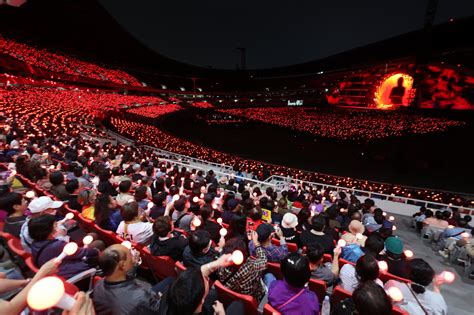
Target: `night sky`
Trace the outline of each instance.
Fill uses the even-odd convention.
[[[277,0],[242,0],[238,1],[224,0],[183,1],[113,0],[99,0],[124,28],[143,43],[161,54],[176,60],[196,65],[208,67],[234,69],[239,61],[237,47],[247,47],[247,69],[268,68],[299,63],[317,59],[421,28],[424,22],[424,16],[427,0],[400,0],[394,1],[372,0],[285,1]],[[435,24],[458,18],[474,15],[474,0],[440,0]]]

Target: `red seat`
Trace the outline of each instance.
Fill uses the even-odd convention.
[[[263,311],[263,315],[280,315],[281,313],[279,312],[270,305],[271,304],[267,304],[269,303],[265,304]]]
[[[316,293],[317,296],[320,303],[323,301],[327,291],[327,287],[325,282],[321,280],[314,279],[310,279],[309,283],[308,284],[309,289],[315,293]]]
[[[175,268],[178,276],[184,271],[186,270],[186,267],[180,262],[178,260],[175,264]]]
[[[14,238],[14,236],[8,233],[1,231],[0,232],[0,238],[2,238],[6,240],[7,241],[13,238]]]
[[[409,313],[397,307],[393,306],[392,311],[392,315],[409,315]]]
[[[183,229],[175,228],[173,228],[174,231],[178,232],[187,237],[188,237],[188,232]]]
[[[153,256],[149,251],[148,247],[143,247],[140,251],[142,255],[142,258],[154,276],[158,279],[163,279],[167,277],[171,277],[175,278],[177,277],[177,273],[175,269],[175,261],[167,256]]]
[[[341,268],[346,264],[351,264],[351,265],[355,266],[355,263],[349,261],[341,258],[339,258],[339,268]]]
[[[333,259],[331,255],[329,254],[324,254],[322,259],[322,263],[332,262]]]
[[[244,305],[246,315],[254,315],[258,314],[258,303],[256,299],[250,295],[242,294],[235,292],[225,287],[220,281],[216,281],[214,284],[219,296],[219,301],[223,303],[226,308],[229,305],[234,301],[241,301]]]
[[[26,258],[31,255],[25,251],[22,246],[20,239],[16,238],[17,237],[12,237],[12,238],[8,240],[8,246],[15,254],[24,259],[26,259]]]
[[[333,291],[332,295],[331,296],[331,303],[333,306],[338,304],[341,301],[347,298],[351,298],[351,293],[345,290],[339,286],[336,286]]]
[[[267,271],[268,271],[274,275],[277,279],[283,279],[283,275],[281,271],[281,268],[280,263],[271,262],[267,262]]]
[[[289,252],[297,252],[298,250],[298,246],[294,243],[286,243]],[[280,246],[280,240],[275,238],[272,238],[271,242],[273,242],[271,243],[277,246]]]
[[[35,265],[33,261],[33,257],[32,256],[28,256],[25,260],[25,264],[27,265],[29,269],[35,273],[37,273],[39,270],[39,268]]]
[[[408,279],[400,277],[397,276],[387,272],[380,272],[379,277],[380,280],[384,283],[385,283],[390,280],[395,280],[401,282],[407,283],[411,283],[412,281]]]
[[[96,230],[98,234],[100,239],[104,241],[107,245],[111,245],[119,243],[123,242],[122,241],[117,235],[117,234],[111,231],[100,228],[98,225],[95,225],[95,230]]]

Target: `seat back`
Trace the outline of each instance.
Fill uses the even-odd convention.
[[[26,259],[26,258],[31,255],[25,251],[22,246],[21,241],[19,238],[13,237],[9,239],[7,243],[10,250],[18,256],[24,259]]]
[[[152,273],[156,278],[161,280],[167,277],[177,278],[177,273],[175,269],[175,261],[167,256],[153,256],[150,252],[148,247],[143,247],[140,251],[142,258]]]
[[[28,268],[34,273],[36,273],[40,270],[39,269],[35,264],[32,256],[28,256],[25,260],[25,263]]]
[[[407,283],[411,283],[412,281],[408,279],[397,276],[387,272],[380,272],[379,275],[379,279],[384,283],[390,280],[395,280],[401,282]]]
[[[224,305],[226,307],[235,301],[241,301],[244,305],[246,315],[254,315],[258,314],[258,303],[256,299],[250,295],[242,294],[235,292],[225,287],[220,281],[215,281],[214,286],[218,292],[220,303],[221,301]]]
[[[286,243],[289,252],[297,252],[298,250],[298,246],[294,243]],[[272,238],[271,242],[273,242],[271,243],[277,246],[279,246],[281,245],[280,240],[276,238]]]
[[[278,279],[283,279],[283,275],[281,271],[281,268],[280,263],[271,262],[267,262],[267,271],[271,273]]]
[[[392,311],[392,315],[409,315],[409,313],[395,306],[393,306]]]
[[[181,262],[177,261],[175,264],[175,267],[177,275],[178,277],[184,270],[185,272],[186,268]]]
[[[311,279],[310,280],[308,284],[308,288],[316,294],[320,303],[322,302],[326,294],[327,288],[326,284],[323,280]]]
[[[263,310],[263,315],[280,315],[281,313],[279,312],[270,305],[271,304],[266,303]]]
[[[336,286],[333,291],[332,295],[331,296],[331,303],[333,306],[338,304],[341,301],[347,298],[351,298],[351,293],[345,290],[339,286]]]

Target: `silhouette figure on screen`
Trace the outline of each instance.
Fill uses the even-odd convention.
[[[402,105],[402,100],[405,93],[405,88],[403,85],[404,80],[403,77],[400,77],[397,81],[397,86],[392,89],[390,94],[390,98],[392,102],[393,105]]]

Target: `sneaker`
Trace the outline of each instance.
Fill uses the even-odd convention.
[[[442,257],[447,258],[449,257],[448,253],[445,253],[447,252],[443,250],[439,250],[438,252]]]

